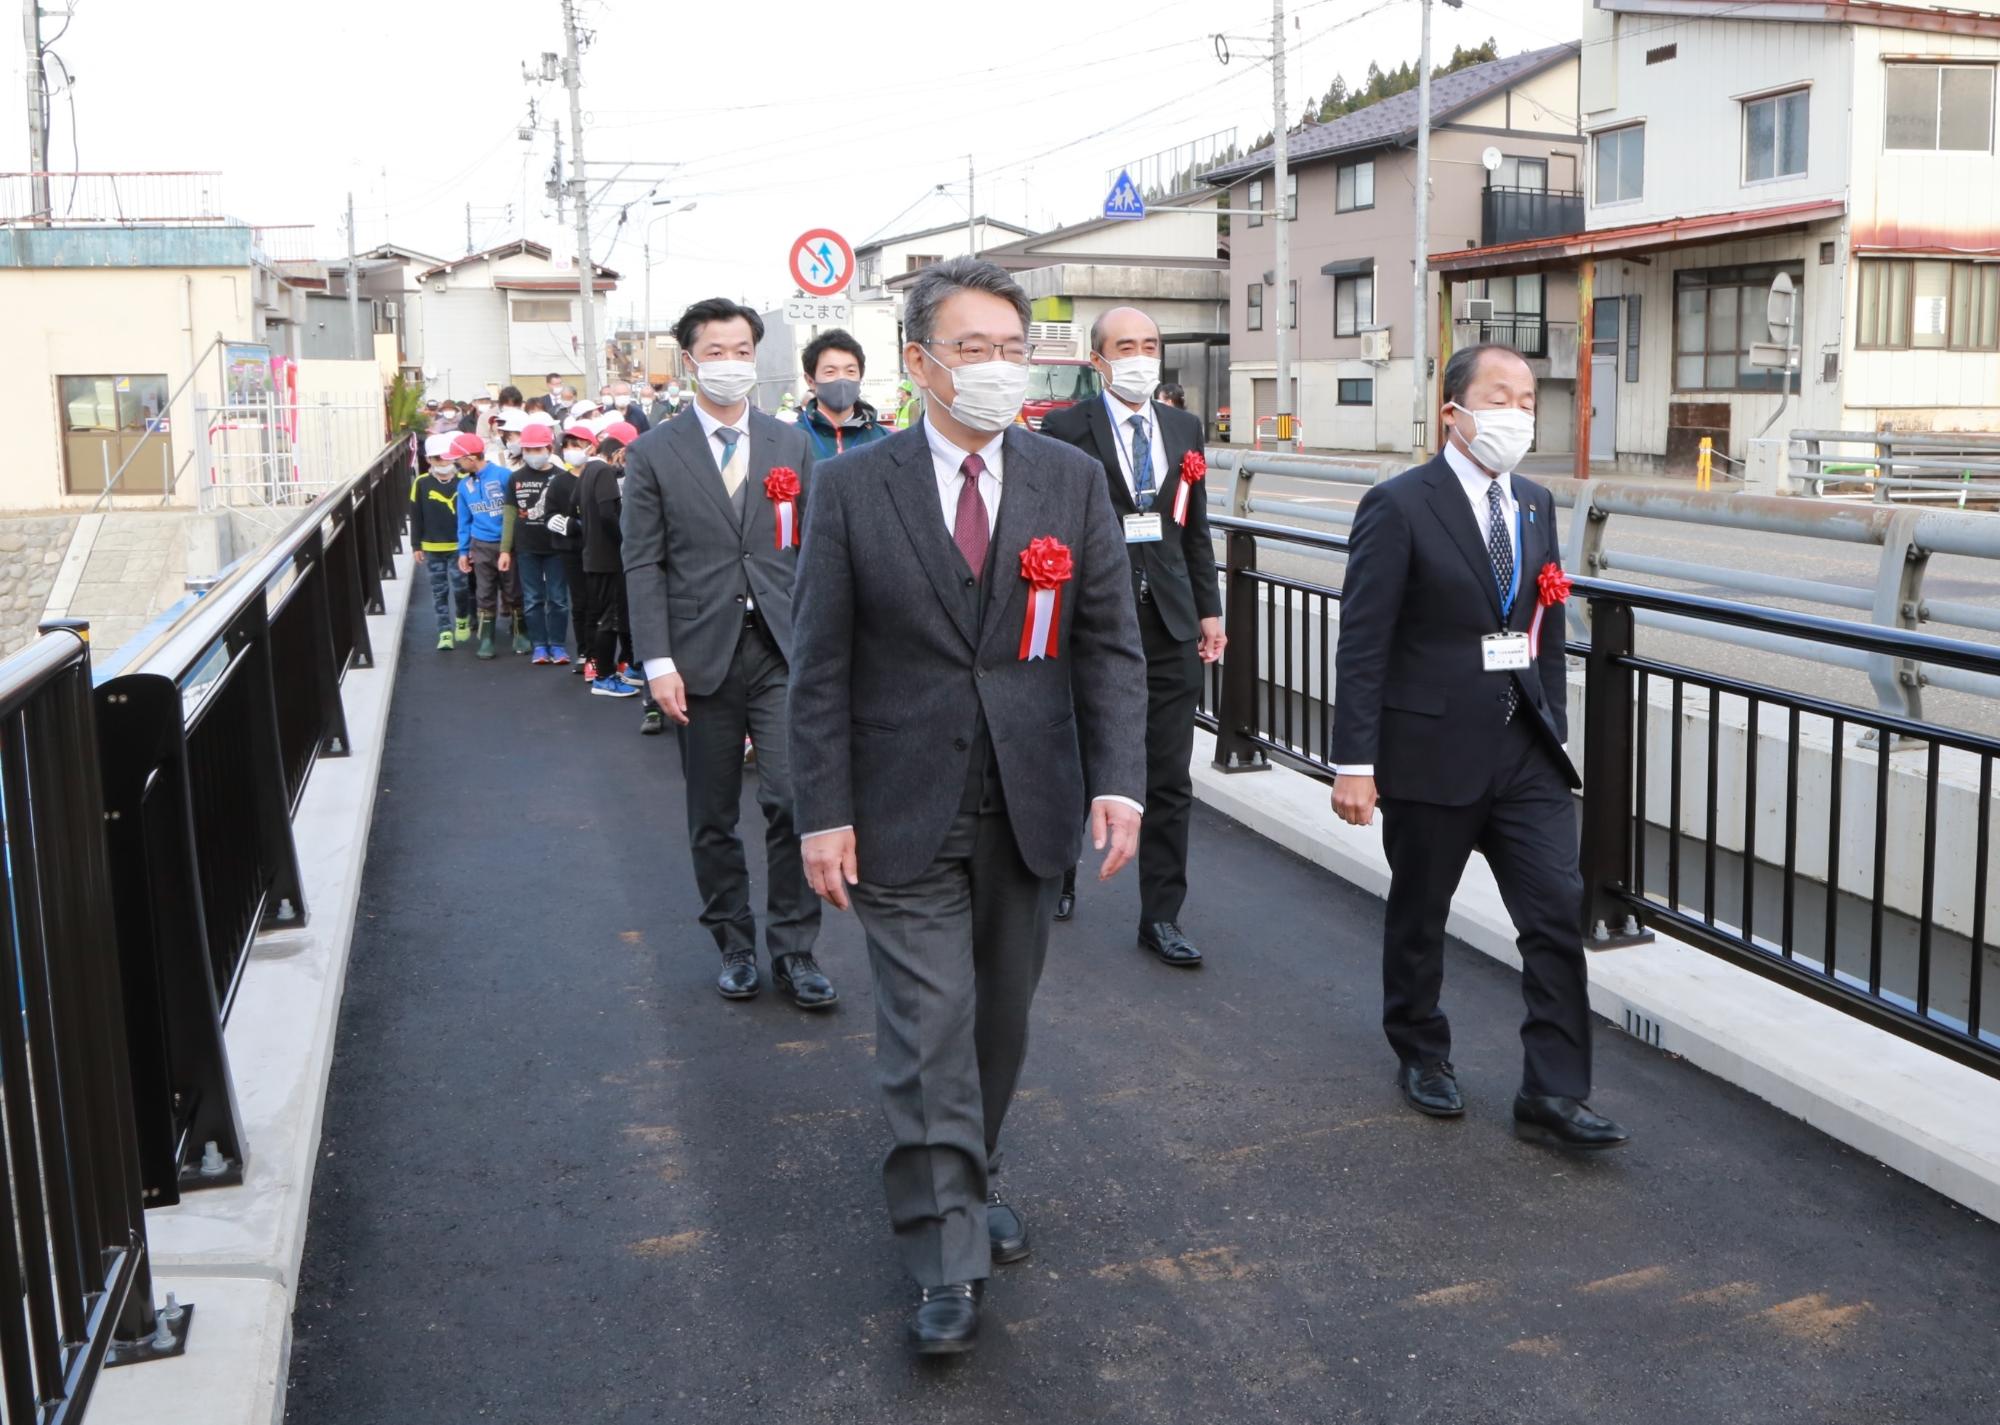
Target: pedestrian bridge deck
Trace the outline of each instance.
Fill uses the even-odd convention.
[[[639,738],[637,703],[589,698],[565,672],[433,653],[429,610],[413,600],[388,735],[298,1296],[289,1419],[296,1425],[388,1420],[649,1422],[1110,1421],[1991,1422],[2000,1404],[2000,1229],[1744,1093],[1600,1024],[1596,1105],[1635,1130],[1629,1151],[1583,1162],[1519,1146],[1507,1131],[1521,1009],[1515,972],[1456,946],[1446,962],[1468,1117],[1433,1123],[1402,1108],[1377,1023],[1380,902],[1207,811],[1197,812],[1188,929],[1210,958],[1197,975],[1160,967],[1131,946],[1136,883],[1086,888],[1076,922],[1056,930],[1023,1088],[1010,1120],[1008,1193],[1028,1214],[1037,1254],[992,1283],[979,1353],[958,1363],[913,1363],[901,1335],[909,1303],[882,1212],[867,963],[855,921],[829,914],[820,957],[846,996],[833,1014],[809,1019],[774,997],[727,1005],[709,988],[717,959],[696,922],[673,738]]]

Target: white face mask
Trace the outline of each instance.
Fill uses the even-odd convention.
[[[1156,357],[1140,355],[1107,360],[1110,370],[1109,387],[1115,395],[1128,403],[1136,404],[1149,400],[1159,383],[1162,362]]]
[[[1535,419],[1533,413],[1516,408],[1493,408],[1473,412],[1456,402],[1450,402],[1451,406],[1475,422],[1475,433],[1464,440],[1473,457],[1488,469],[1498,474],[1510,474],[1529,450],[1535,435]],[[1466,436],[1462,422],[1456,426],[1461,436]]]
[[[754,362],[718,359],[701,362],[696,373],[701,390],[715,403],[725,406],[733,406],[745,399],[756,384],[757,374]]]
[[[515,439],[508,439],[503,442],[506,453],[510,456],[516,456],[520,454],[522,449],[521,442]]]
[[[537,449],[526,453],[524,457],[525,464],[530,468],[538,471],[546,469],[553,463],[553,455],[549,450]]]
[[[950,372],[956,396],[947,409],[952,417],[970,429],[989,433],[1003,431],[1018,418],[1029,383],[1029,365],[997,359],[951,368],[938,361],[925,347],[924,352],[939,368]],[[942,398],[933,391],[928,398],[942,403]]]

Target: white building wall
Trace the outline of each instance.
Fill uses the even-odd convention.
[[[1587,227],[1598,229],[1846,196],[1849,166],[1848,110],[1852,101],[1852,26],[1707,19],[1666,25],[1655,15],[1619,17],[1617,44],[1593,44],[1584,51],[1584,101],[1610,105],[1582,115],[1590,133],[1636,121],[1646,122],[1644,183],[1641,198],[1608,204],[1597,202],[1592,152],[1585,153],[1585,190],[1589,195]],[[1746,183],[1743,176],[1744,98],[1809,84],[1808,169],[1797,177]],[[1647,51],[1674,44],[1675,58],[1648,65]]]
[[[482,393],[487,382],[505,379],[511,369],[506,297],[489,287],[452,285],[443,294],[429,289],[422,293],[420,311],[422,338],[420,363],[428,394],[466,400]]]
[[[2000,40],[1869,27],[1854,27],[1853,177],[1848,230],[1855,250],[1896,249],[2000,259],[2000,157],[1991,149],[1982,153],[1928,153],[1885,150],[1885,57],[2000,60]],[[1843,251],[1848,278],[1842,354],[1843,429],[2000,430],[2000,354],[1935,350],[1859,351],[1854,348],[1854,261]]]
[[[1778,410],[1782,397],[1778,392],[1680,391],[1674,390],[1674,274],[1678,271],[1791,261],[1804,263],[1801,304],[1801,388],[1774,433],[1796,428],[1833,428],[1840,419],[1839,385],[1823,384],[1817,354],[1825,343],[1838,341],[1842,303],[1840,265],[1820,265],[1820,243],[1838,240],[1839,224],[1827,223],[1803,233],[1697,246],[1653,255],[1650,265],[1606,259],[1598,265],[1594,295],[1602,299],[1640,293],[1640,380],[1625,382],[1621,332],[1616,399],[1617,454],[1665,457],[1670,405],[1678,401],[1728,405],[1731,457],[1746,458],[1748,442]]]

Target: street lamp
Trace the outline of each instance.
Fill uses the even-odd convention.
[[[672,216],[694,210],[698,202],[691,200],[667,212],[655,214],[647,223],[642,240],[642,259],[645,270],[645,342],[642,363],[642,379],[651,384],[653,377],[654,342],[651,297],[652,261],[650,255],[650,234],[653,223],[667,223]],[[672,203],[672,199],[654,200],[653,206],[657,207]],[[663,229],[663,258],[667,250],[667,230]]]

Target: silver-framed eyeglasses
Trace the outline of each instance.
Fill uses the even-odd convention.
[[[1031,361],[1036,348],[1032,342],[1018,341],[997,343],[977,337],[954,340],[932,339],[921,344],[930,347],[943,347],[955,352],[961,365],[978,364],[998,359],[1015,364],[1025,364]]]

